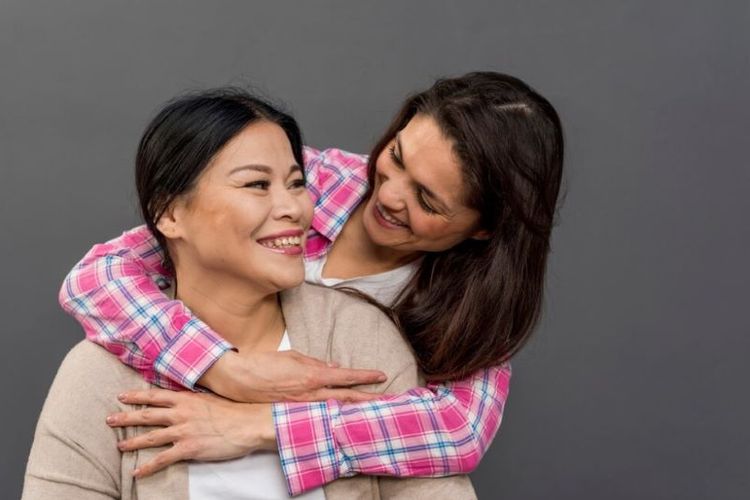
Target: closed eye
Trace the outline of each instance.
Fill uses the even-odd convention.
[[[420,206],[425,212],[432,215],[440,213],[430,205],[425,198],[425,194],[423,189],[418,186],[415,189],[415,195]],[[389,156],[396,165],[403,170],[406,168],[400,158],[396,153],[396,148],[395,144],[388,147]]]
[[[400,158],[396,155],[395,148],[395,144],[388,147],[389,155],[393,162],[397,165],[402,169],[404,169],[404,166]]]
[[[416,197],[421,208],[426,212],[430,214],[437,214],[438,212],[429,205],[425,199],[423,191],[417,188],[416,193]]]

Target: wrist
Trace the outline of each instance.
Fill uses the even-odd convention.
[[[261,447],[260,449],[270,451],[275,451],[278,449],[275,429],[275,423],[273,417],[272,404],[261,404],[261,423],[260,427],[261,431],[260,435]]]
[[[262,404],[246,404],[246,418],[244,419],[246,432],[246,441],[250,446],[253,451],[277,451],[277,446],[276,437],[271,404],[260,403]]]
[[[214,393],[232,400],[238,400],[237,388],[234,376],[241,367],[239,362],[239,354],[233,351],[227,351],[214,363],[204,373],[198,380],[197,384],[210,390]]]

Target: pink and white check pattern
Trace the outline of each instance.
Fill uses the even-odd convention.
[[[509,388],[510,368],[507,364],[479,372],[464,380],[414,389],[403,394],[365,403],[343,404],[334,400],[318,403],[278,403],[274,405],[274,416],[281,459],[290,494],[298,494],[336,479],[355,474],[410,476],[437,476],[470,472],[480,460],[499,428]],[[172,278],[162,264],[162,250],[146,227],[142,226],[126,232],[118,238],[93,247],[65,279],[59,296],[62,307],[82,324],[87,338],[103,346],[139,372],[151,383],[170,389],[195,388],[196,382],[211,365],[232,346],[190,312],[181,302],[169,299],[161,291]],[[315,209],[305,251],[305,258],[318,258],[326,253],[349,217],[367,192],[367,157],[333,149],[321,151],[305,148],[305,168],[308,185]]]
[[[278,403],[273,406],[279,452],[290,494],[295,495],[337,479],[361,473],[404,477],[439,476],[471,472],[480,461],[500,426],[505,402],[508,395],[511,372],[510,365],[506,364],[479,372],[464,380],[449,382],[443,385],[431,384],[426,388],[415,388],[403,394],[365,403],[345,404],[335,400],[318,403]]]
[[[80,322],[88,339],[104,347],[140,373],[149,382],[168,389],[194,388],[195,383],[210,366],[232,346],[193,315],[182,302],[169,299],[160,289],[168,285],[169,274],[162,266],[162,252],[156,240],[145,225],[126,232],[118,238],[104,244],[95,245],[73,269],[66,278],[60,291],[59,300],[64,310]]]

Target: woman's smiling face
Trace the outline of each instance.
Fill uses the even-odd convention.
[[[466,190],[460,163],[453,150],[453,141],[445,136],[435,120],[430,116],[418,114],[412,118],[380,154],[376,160],[373,193],[367,201],[363,213],[363,225],[374,245],[388,248],[401,253],[439,252],[448,249],[469,238],[484,238],[484,232],[479,229],[479,212],[465,204]]]
[[[245,281],[261,291],[270,293],[300,285],[304,277],[302,256],[306,233],[312,217],[312,203],[304,185],[302,168],[295,160],[288,138],[280,127],[267,121],[258,121],[246,127],[221,149],[202,173],[193,189],[175,201],[171,209],[159,222],[159,229],[168,239],[174,248],[173,256],[177,270],[199,268],[224,280]]]

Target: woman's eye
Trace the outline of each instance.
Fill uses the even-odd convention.
[[[306,184],[305,180],[303,179],[297,179],[293,181],[292,180],[291,187],[292,189],[305,188]]]
[[[430,214],[435,214],[438,212],[432,208],[427,202],[424,198],[424,195],[419,191],[417,191],[416,194],[417,199],[419,204],[424,211]]]
[[[404,167],[400,159],[396,154],[395,149],[395,144],[388,147],[389,155],[392,161],[400,167]]]
[[[243,187],[248,188],[259,188],[263,190],[267,190],[270,184],[268,181],[254,181],[243,184]]]

